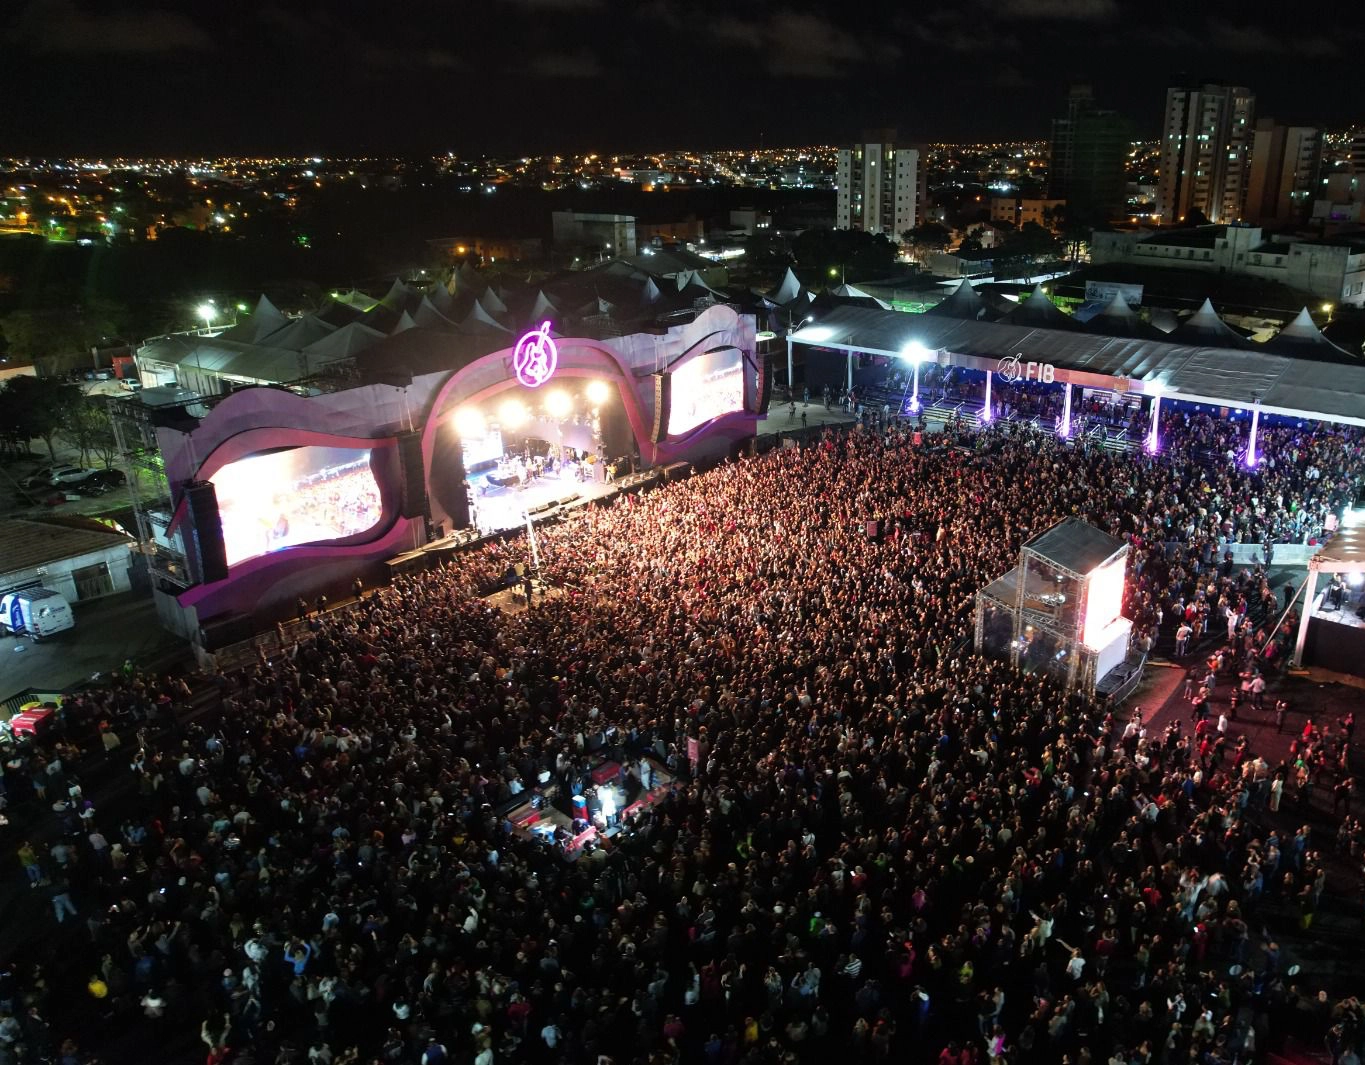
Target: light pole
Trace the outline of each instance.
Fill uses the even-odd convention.
[[[203,318],[205,325],[205,331],[211,329],[213,318],[215,317],[217,310],[212,300],[208,300],[197,308],[198,317]]]

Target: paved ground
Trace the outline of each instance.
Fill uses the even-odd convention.
[[[149,594],[127,591],[89,603],[73,604],[76,627],[36,644],[26,637],[0,637],[0,699],[28,688],[58,692],[93,675],[117,669],[128,657],[145,666],[189,656],[186,643],[161,627]]]
[[[1265,933],[1281,942],[1293,959],[1309,967],[1334,994],[1358,993],[1361,968],[1360,959],[1365,951],[1365,909],[1360,861],[1336,850],[1336,834],[1342,818],[1332,812],[1332,790],[1337,776],[1328,774],[1317,781],[1311,801],[1305,806],[1287,792],[1280,811],[1273,813],[1264,807],[1248,811],[1251,819],[1271,825],[1285,837],[1307,823],[1313,831],[1313,847],[1326,855],[1329,883],[1309,934],[1303,934],[1288,907],[1265,912]],[[1265,710],[1256,711],[1243,702],[1228,729],[1233,738],[1245,736],[1251,751],[1266,758],[1272,767],[1289,757],[1289,746],[1310,718],[1317,727],[1340,731],[1340,721],[1348,711],[1365,709],[1365,681],[1310,671],[1275,676],[1264,695]],[[1128,706],[1143,705],[1149,736],[1160,736],[1168,724],[1178,721],[1186,735],[1193,729],[1189,703],[1183,699],[1184,667],[1172,666],[1157,670],[1168,679]],[[1359,733],[1351,751],[1351,771],[1357,782],[1357,796],[1351,812],[1358,817],[1365,808]],[[1233,680],[1222,678],[1211,702],[1214,717],[1228,705]],[[1290,707],[1282,732],[1277,729],[1272,706],[1283,697]]]

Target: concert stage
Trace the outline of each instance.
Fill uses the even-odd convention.
[[[517,475],[515,484],[496,483],[510,479],[499,476],[496,470],[470,477],[471,521],[482,535],[525,525],[528,514],[535,517],[557,507],[590,501],[614,494],[615,488],[596,479],[597,472],[594,466],[572,464],[527,480]]]
[[[1309,579],[1305,593],[1306,608],[1296,642],[1295,662],[1365,678],[1365,623],[1361,620],[1365,609],[1365,510],[1347,508],[1338,531],[1309,562]]]

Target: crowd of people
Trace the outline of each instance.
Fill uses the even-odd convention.
[[[1230,737],[1215,745],[1197,725],[1150,734],[1145,719],[972,652],[974,593],[1013,564],[1021,543],[1063,517],[1080,517],[1131,542],[1131,609],[1141,628],[1174,637],[1195,602],[1209,629],[1260,584],[1219,569],[1223,545],[1319,530],[1358,487],[1360,437],[1321,430],[1267,434],[1257,471],[1195,457],[1219,427],[1197,417],[1168,426],[1161,456],[1127,456],[1046,439],[961,429],[917,443],[911,428],[826,433],[816,446],[778,449],[542,529],[538,549],[552,594],[505,613],[477,597],[527,551],[519,540],[483,547],[313,620],[313,631],[227,679],[220,719],[182,723],[183,693],[128,676],[70,702],[63,730],[94,722],[133,777],[134,793],[114,818],[84,801],[57,751],[34,751],[8,782],[12,800],[75,788],[57,846],[23,851],[13,873],[51,895],[54,919],[84,925],[83,1007],[148,1046],[196,1033],[209,1063],[496,1063],[783,1065],[844,1055],[965,1065],[1012,1062],[1234,1063],[1296,1035],[1351,1063],[1365,1034],[1365,1009],[1296,967],[1278,929],[1309,932],[1338,855],[1358,871],[1363,835],[1347,794],[1340,830],[1327,831],[1299,795],[1291,825],[1271,786],[1298,773]],[[658,761],[675,781],[666,795],[573,859],[512,833],[506,808],[538,787],[560,795],[604,759]],[[41,975],[14,973],[0,992],[0,1063],[83,1051],[42,1019],[55,1005]],[[1296,756],[1336,784],[1351,779],[1351,737],[1306,733]],[[869,538],[870,519],[886,521],[890,536]]]

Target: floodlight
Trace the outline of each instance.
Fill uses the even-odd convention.
[[[572,411],[572,402],[568,394],[561,390],[555,390],[545,395],[545,410],[552,418],[564,418]]]
[[[516,429],[525,423],[529,415],[526,406],[518,399],[508,399],[502,403],[499,409],[499,420],[502,426],[509,429]]]
[[[461,408],[455,412],[453,422],[456,432],[461,439],[481,439],[485,436],[486,430],[485,420],[481,412],[473,408]]]

